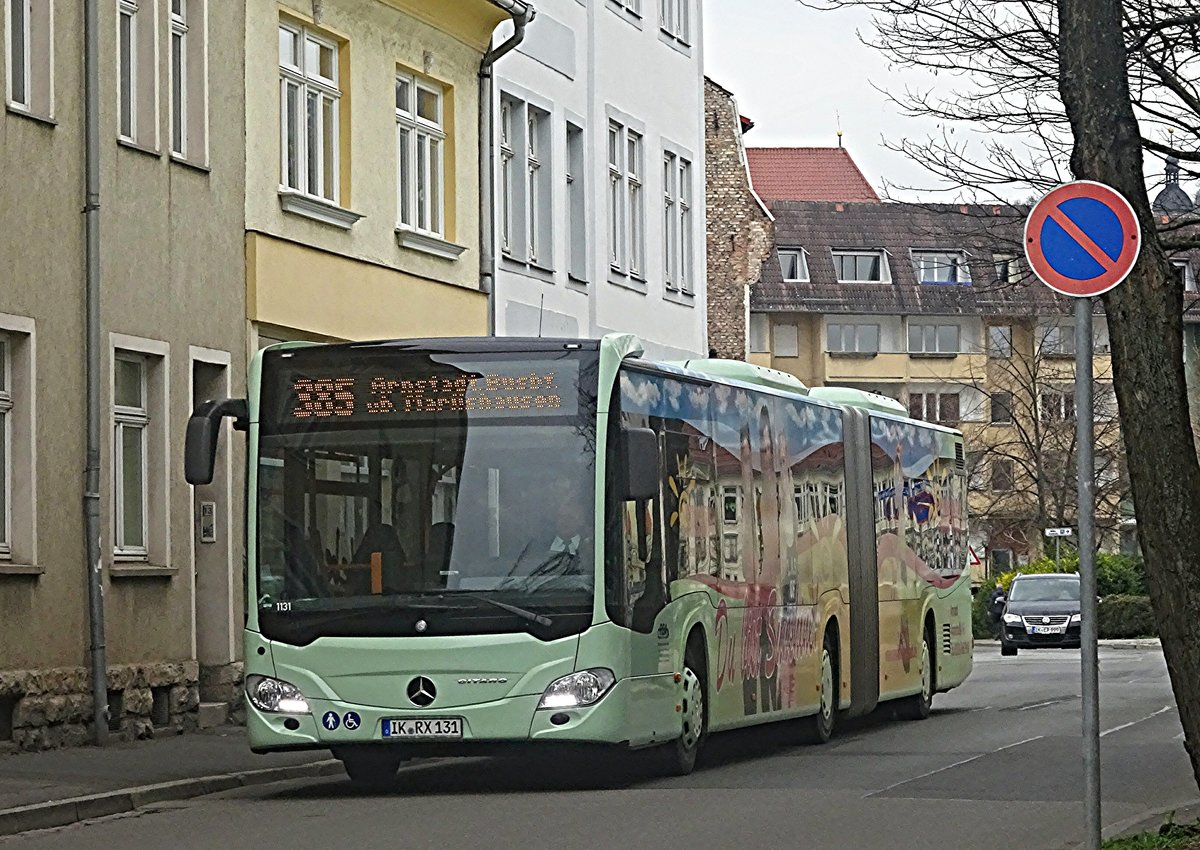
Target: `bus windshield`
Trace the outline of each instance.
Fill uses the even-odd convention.
[[[589,621],[594,581],[595,353],[578,351],[521,354],[431,353],[377,346],[293,349],[265,354],[260,422],[257,503],[257,586],[260,627],[269,638],[304,643],[324,635],[404,635],[413,631],[446,634],[518,631],[546,626],[547,637],[582,630]]]

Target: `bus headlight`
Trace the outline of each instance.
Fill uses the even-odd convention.
[[[253,706],[264,712],[295,714],[307,714],[311,711],[306,700],[297,688],[290,683],[269,677],[253,675],[246,678],[246,693]]]
[[[594,704],[615,684],[615,677],[612,671],[604,668],[593,668],[574,673],[559,679],[550,684],[541,698],[538,709],[576,708]]]
[[[1003,617],[1004,622],[1007,624],[1020,624],[1022,620],[1021,616],[1016,614],[1006,613]]]

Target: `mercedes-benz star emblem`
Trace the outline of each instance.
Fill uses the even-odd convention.
[[[407,687],[407,695],[410,702],[419,707],[429,706],[436,699],[436,688],[434,684],[428,677],[418,676],[410,681]]]
[[[415,623],[415,630],[419,633],[424,633],[428,626],[427,622],[423,618]]]

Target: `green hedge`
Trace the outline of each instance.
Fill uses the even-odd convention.
[[[1149,597],[1142,595],[1132,595],[1119,594],[1104,597],[1098,608],[1098,625],[1100,637],[1109,638],[1129,638],[1152,637],[1157,635],[1155,616]]]
[[[1114,619],[1109,621],[1114,633],[1106,633],[1106,619],[1103,611],[1099,619],[1100,637],[1138,637],[1155,633],[1152,611],[1147,621],[1141,614],[1126,613],[1132,603],[1116,600],[1135,599],[1144,600],[1145,610],[1149,610],[1144,568],[1141,557],[1106,553],[1097,553],[1095,561],[1098,595],[1114,602]],[[998,584],[1007,589],[1017,574],[1066,572],[1073,573],[1078,572],[1078,554],[1073,552],[1063,555],[1058,565],[1052,557],[1045,557],[986,581],[978,589],[973,602],[973,631],[976,639],[988,639],[995,636],[994,628],[988,614],[988,604],[992,592]],[[1148,624],[1149,630],[1134,634],[1125,634],[1132,628],[1146,629]]]

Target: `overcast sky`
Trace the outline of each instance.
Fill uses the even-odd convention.
[[[921,81],[913,76],[901,77],[879,52],[862,44],[856,31],[870,32],[870,16],[858,10],[816,12],[792,0],[704,0],[705,74],[735,93],[740,111],[756,123],[746,138],[748,146],[836,146],[839,115],[844,144],[873,187],[882,194],[885,181],[892,184],[934,186],[934,177],[906,158],[883,147],[882,139],[925,138],[938,127],[930,120],[905,118],[876,87],[898,88],[897,84]],[[914,198],[918,195],[896,191],[899,197]]]

